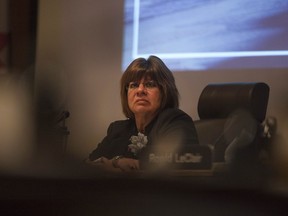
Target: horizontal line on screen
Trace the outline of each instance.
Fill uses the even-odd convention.
[[[171,59],[192,58],[213,58],[234,57],[239,57],[264,56],[284,56],[288,55],[288,50],[283,50],[285,51],[246,51],[226,52],[205,52],[185,53],[158,53],[144,54],[146,53],[141,54],[139,53],[133,56],[134,58],[141,57],[147,57],[150,55],[155,55],[161,58]]]

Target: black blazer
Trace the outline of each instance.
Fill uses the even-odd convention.
[[[172,148],[177,146],[198,144],[198,139],[197,134],[192,118],[186,113],[179,109],[170,108],[161,112],[145,129],[145,135],[147,136],[148,140],[147,146],[138,154],[136,156],[128,150],[128,146],[131,142],[130,141],[130,136],[138,134],[137,128],[134,119],[131,119],[116,121],[110,124],[107,131],[107,134],[102,141],[97,147],[89,156],[89,160],[94,160],[102,156],[107,157],[109,160],[115,156],[120,155],[131,158],[141,159],[141,156],[145,155],[145,152],[151,151],[155,147],[163,146],[164,151],[168,146],[172,147]]]

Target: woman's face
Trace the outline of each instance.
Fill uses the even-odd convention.
[[[128,99],[128,105],[131,111],[134,113],[135,117],[142,115],[151,115],[151,116],[155,115],[159,108],[160,108],[161,100],[161,93],[159,88],[156,82],[150,79],[146,79],[142,78],[139,82],[130,82],[128,87],[128,91],[127,95]]]

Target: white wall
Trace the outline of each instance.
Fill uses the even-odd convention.
[[[124,118],[121,109],[119,94],[119,80],[121,76],[122,25],[123,15],[123,0],[41,0],[39,7],[38,33],[36,78],[37,84],[41,84],[42,78],[50,80],[60,95],[57,102],[60,107],[65,107],[71,112],[71,116],[68,120],[68,125],[71,132],[68,145],[68,152],[82,159],[87,156],[95,147],[105,134],[107,127],[111,121]],[[288,155],[287,139],[288,117],[287,113],[288,103],[288,87],[287,83],[288,77],[288,69],[282,70],[262,70],[217,71],[188,73],[180,72],[174,73],[181,96],[181,108],[189,114],[196,120],[198,118],[197,111],[197,101],[202,90],[208,83],[221,82],[259,81],[266,82],[270,87],[270,97],[267,115],[276,117],[278,121],[278,130],[275,145],[279,147],[283,159]]]

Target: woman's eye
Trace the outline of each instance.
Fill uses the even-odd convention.
[[[146,83],[145,86],[145,87],[150,88],[156,87],[156,83],[154,81],[150,81]]]
[[[138,87],[138,84],[136,83],[130,83],[129,86],[130,89],[134,89]]]

